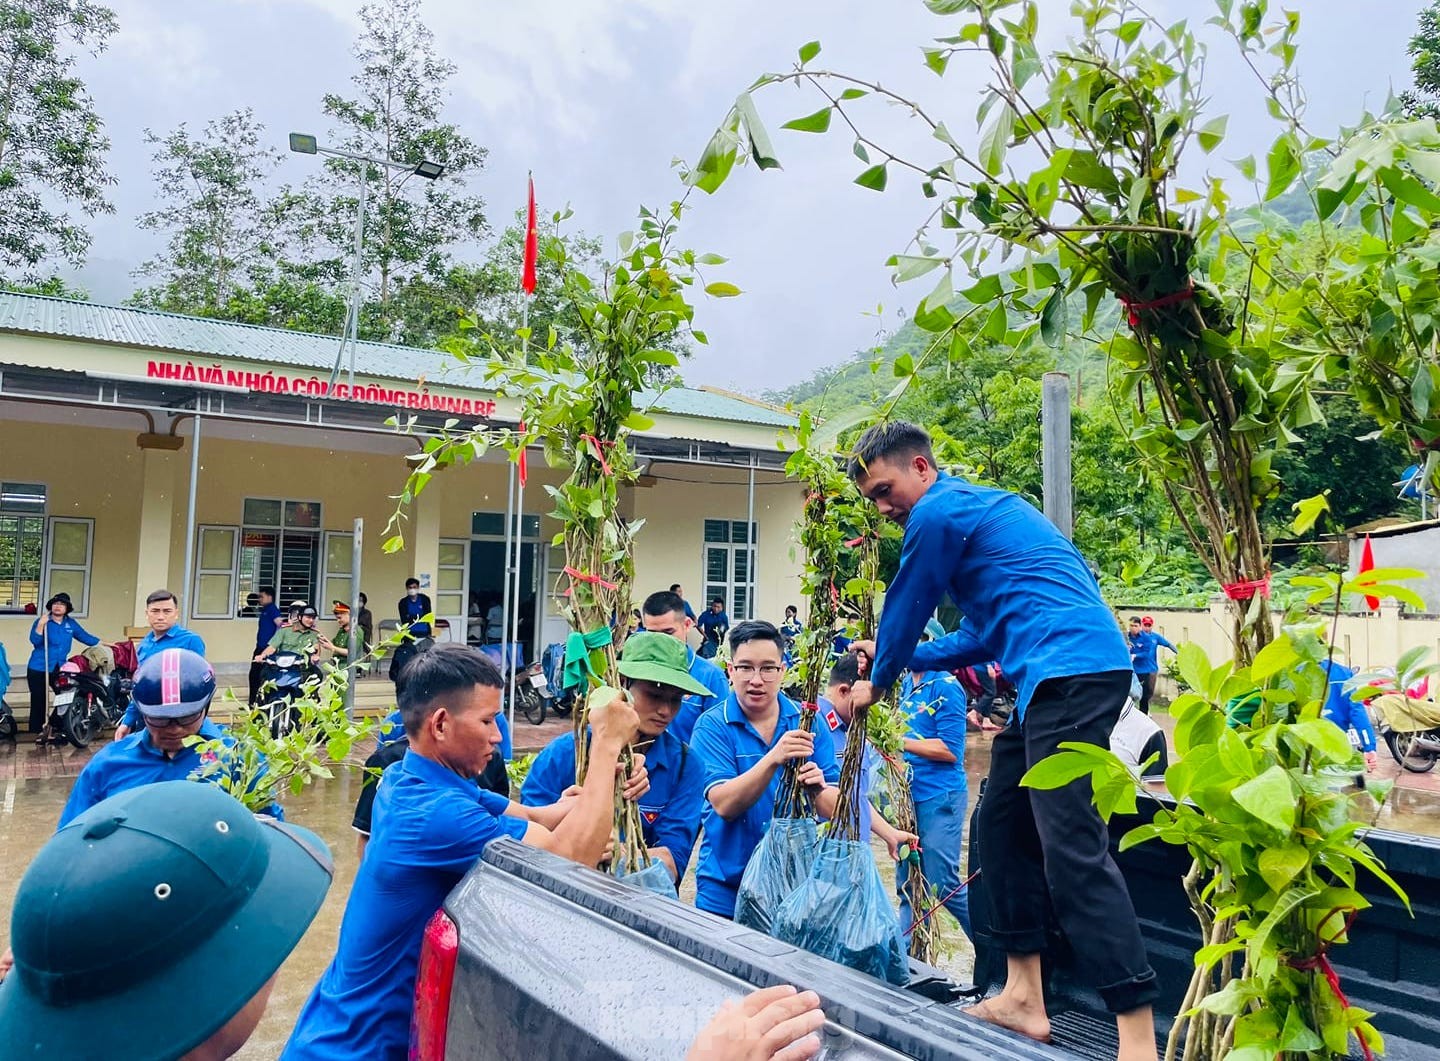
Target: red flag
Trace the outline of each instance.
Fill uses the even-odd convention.
[[[526,295],[533,295],[537,285],[538,238],[536,215],[536,207],[533,180],[533,176],[529,180],[527,223],[526,227],[522,281],[522,289]]]
[[[1370,537],[1367,533],[1363,546],[1359,567],[1357,574],[1362,575],[1374,569],[1375,565]],[[1379,609],[1380,603],[1379,598],[1367,596],[1366,600],[1369,610],[1374,611]]]

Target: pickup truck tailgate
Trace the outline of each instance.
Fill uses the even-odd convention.
[[[445,910],[458,929],[459,949],[447,1028],[448,1058],[582,1057],[589,1059],[678,1059],[725,999],[739,998],[753,988],[788,982],[820,994],[828,1020],[825,1031],[826,1058],[1054,1061],[1071,1055],[963,1017],[957,1008],[923,998],[675,901],[626,886],[604,875],[511,840],[489,844],[484,857],[447,899]]]

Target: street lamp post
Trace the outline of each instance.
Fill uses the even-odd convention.
[[[338,378],[347,346],[349,347],[348,384],[353,389],[355,381],[355,363],[358,344],[358,327],[361,304],[361,285],[364,225],[368,188],[367,165],[373,165],[434,181],[444,173],[444,165],[422,159],[417,165],[388,158],[369,156],[320,146],[315,135],[292,132],[289,136],[290,150],[297,153],[345,158],[360,163],[358,197],[349,300],[342,340],[330,379],[332,387]]]

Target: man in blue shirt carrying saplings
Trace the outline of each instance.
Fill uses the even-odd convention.
[[[705,764],[705,802],[702,815],[703,835],[696,876],[698,908],[733,919],[738,886],[751,855],[770,825],[785,764],[792,760],[804,760],[798,778],[811,792],[818,812],[827,819],[834,814],[839,771],[830,728],[818,720],[813,732],[799,729],[800,707],[782,694],[784,638],[772,623],[751,620],[736,625],[729,633],[731,694],[725,703],[701,715],[692,734],[690,748]]]
[[[622,693],[592,705],[589,717],[593,736],[587,779],[572,802],[551,808],[526,808],[477,787],[474,779],[485,769],[501,739],[497,725],[504,679],[491,659],[467,645],[446,643],[413,657],[401,673],[397,692],[411,751],[383,775],[375,802],[372,840],[355,878],[343,920],[336,954],[306,1003],[282,1055],[283,1059],[364,1059],[368,1061],[405,1061],[421,941],[426,923],[492,840],[507,836],[591,866],[600,862],[611,835],[615,771],[622,751],[637,733],[638,717]]]
[[[1106,746],[1130,688],[1131,673],[1128,647],[1079,552],[1035,508],[1011,492],[982,487],[938,471],[927,432],[911,423],[893,422],[872,427],[858,442],[849,473],[881,514],[906,528],[899,567],[888,591],[876,642],[855,646],[870,659],[870,680],[856,683],[855,704],[872,704],[906,671],[947,670],[997,659],[1018,688],[1015,718],[994,740],[989,781],[980,814],[982,867],[991,909],[992,936],[1007,955],[1007,982],[1002,992],[966,1012],[1042,1041],[1051,1033],[1042,991],[1041,956],[1047,937],[1047,907],[1051,909],[1110,1010],[1118,1015],[1119,1061],[1147,1061],[1156,1057],[1151,1004],[1158,993],[1124,880],[1109,853],[1107,830],[1094,807],[1088,778],[1055,790],[1021,789],[1020,780],[1029,768],[1057,751],[1062,740]],[[957,631],[917,648],[925,624],[946,591],[965,616]]]
[[[686,694],[704,694],[706,687],[689,675],[686,645],[668,634],[643,632],[627,638],[618,668],[639,719],[639,734],[634,748],[643,755],[650,788],[638,801],[644,839],[651,856],[665,864],[676,884],[684,875],[698,834],[703,796],[704,765],[671,730]],[[536,757],[521,789],[521,802],[527,806],[541,806],[559,801],[576,777],[576,744],[573,730],[556,737]]]

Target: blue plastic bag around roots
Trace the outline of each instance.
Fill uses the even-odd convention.
[[[736,923],[772,935],[772,920],[780,906],[808,875],[815,857],[817,842],[817,825],[813,818],[775,818],[770,824],[747,864],[738,889],[735,913]]]
[[[647,866],[632,873],[626,873],[622,870],[617,870],[616,876],[631,886],[675,898],[677,893],[675,885],[665,864],[658,860],[654,860]]]
[[[772,934],[779,939],[900,987],[909,981],[909,965],[898,915],[889,898],[868,843],[828,838],[821,841],[809,875],[775,912]]]

